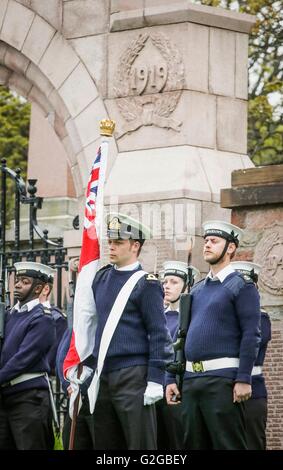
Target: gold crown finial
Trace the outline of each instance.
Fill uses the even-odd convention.
[[[115,121],[108,119],[104,119],[100,121],[100,133],[102,136],[106,136],[111,137],[115,129]]]

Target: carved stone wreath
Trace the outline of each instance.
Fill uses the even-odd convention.
[[[257,263],[262,265],[262,268],[259,279],[259,284],[268,292],[274,295],[279,296],[283,295],[283,226],[279,224],[275,223],[272,227],[268,229],[257,246],[255,252],[254,261]]]
[[[171,113],[175,110],[181,95],[182,90],[185,82],[184,67],[181,55],[179,51],[168,39],[164,34],[157,34],[141,33],[130,45],[121,56],[114,80],[114,92],[116,97],[121,99],[117,100],[118,107],[127,124],[117,137],[120,138],[127,133],[137,130],[142,126],[154,125],[160,127],[174,130],[179,133],[182,123],[170,118]],[[149,38],[159,51],[161,55],[166,62],[168,72],[165,84],[161,91],[171,92],[165,93],[147,94],[129,97],[130,93],[130,80],[133,64],[146,44]]]

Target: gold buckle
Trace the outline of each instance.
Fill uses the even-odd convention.
[[[204,369],[202,361],[197,361],[199,362],[193,362],[192,365],[193,372],[197,373],[198,372],[204,372]]]

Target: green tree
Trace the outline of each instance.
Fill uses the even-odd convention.
[[[249,104],[248,127],[248,154],[256,165],[283,163],[283,123],[282,119],[283,99],[283,44],[283,10],[281,1],[264,0],[195,0],[196,3],[212,6],[219,6],[244,13],[256,15],[256,23],[250,35],[249,50]]]
[[[21,174],[24,179],[26,178],[27,167],[28,147],[30,116],[30,104],[25,101],[20,97],[13,93],[8,89],[0,85],[0,153],[1,159],[4,158],[7,160],[7,166],[14,170],[17,168],[21,168],[22,172]],[[12,181],[8,178],[8,195],[7,200],[8,218],[11,213],[13,203],[12,190]]]

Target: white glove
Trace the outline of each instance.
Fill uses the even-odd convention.
[[[154,382],[149,381],[147,384],[147,387],[144,394],[144,406],[149,405],[151,405],[163,398],[164,394],[163,387],[162,385]]]
[[[77,375],[78,366],[74,366],[68,369],[68,370],[66,374],[66,379],[71,382],[71,384],[81,385],[83,383],[92,375],[93,371],[94,370],[89,367],[84,365],[79,379]]]

